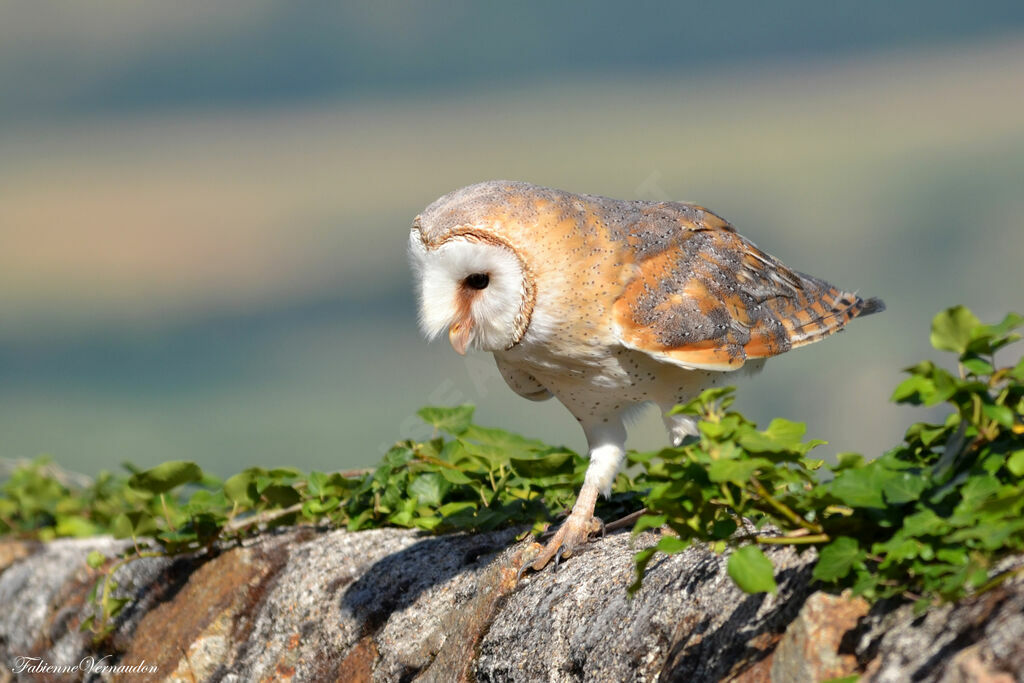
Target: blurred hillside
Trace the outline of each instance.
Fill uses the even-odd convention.
[[[172,3],[107,0],[103,12],[88,4],[14,1],[0,8],[0,115],[23,117],[221,105],[258,105],[380,92],[403,93],[552,80],[609,72],[631,74],[754,63],[767,59],[815,60],[896,47],[943,46],[1007,34],[1024,25],[1024,6],[1018,1],[907,0],[903,2],[809,3],[798,0],[729,0],[714,3],[590,2],[585,7],[534,0],[512,3],[447,2],[442,6],[423,0],[402,3],[246,0],[182,0]]]
[[[747,236],[794,267],[887,301],[889,312],[857,323],[837,338],[779,358],[741,391],[740,407],[762,421],[776,415],[809,421],[812,436],[832,439],[827,451],[860,450],[872,455],[897,440],[910,415],[885,404],[900,369],[926,355],[928,322],[939,308],[964,302],[985,319],[1022,307],[1020,257],[1024,250],[1024,5],[1009,2],[965,13],[961,3],[904,3],[882,11],[847,11],[794,3],[726,3],[669,10],[598,4],[585,17],[560,7],[451,5],[443,17],[423,3],[404,6],[250,3],[118,5],[117,13],[25,2],[6,5],[0,31],[0,457],[50,454],[69,467],[90,472],[128,459],[144,465],[172,458],[196,459],[214,471],[281,462],[325,469],[371,464],[384,444],[415,433],[414,410],[427,402],[473,401],[481,421],[583,448],[577,425],[558,404],[528,404],[504,388],[488,357],[459,358],[444,344],[425,345],[417,331],[404,245],[412,216],[436,197],[456,187],[488,178],[511,178],[615,197],[697,200],[727,217]],[[653,412],[631,431],[631,446],[654,447],[664,440]]]

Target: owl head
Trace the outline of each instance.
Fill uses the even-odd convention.
[[[508,350],[519,343],[529,326],[534,304],[534,285],[530,270],[515,247],[503,233],[503,226],[510,218],[501,211],[501,184],[492,182],[467,187],[440,198],[415,219],[410,234],[410,258],[418,289],[420,326],[427,338],[434,338],[447,330],[451,345],[461,355],[471,346],[486,351]]]

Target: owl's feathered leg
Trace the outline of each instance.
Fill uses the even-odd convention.
[[[603,530],[603,522],[593,515],[598,496],[602,492],[606,497],[610,495],[611,486],[624,458],[626,433],[624,424],[620,416],[614,416],[595,424],[583,424],[588,441],[590,461],[581,490],[569,516],[530,566],[539,571],[554,557],[557,563],[560,558],[569,556],[586,543],[591,535]]]
[[[699,432],[696,418],[686,415],[670,415],[668,411],[673,407],[669,404],[668,407],[662,406],[662,416],[671,444],[675,447],[679,447],[688,436],[699,436]]]

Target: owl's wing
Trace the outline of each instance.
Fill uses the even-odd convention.
[[[519,395],[533,401],[543,401],[552,397],[551,392],[545,387],[532,375],[526,371],[515,367],[504,362],[495,355],[496,364],[503,378],[511,389]]]
[[[747,359],[766,358],[819,340],[841,329],[852,318],[885,309],[882,300],[861,298],[808,275],[793,271],[735,232],[728,223],[707,212],[708,219],[698,223],[682,219],[676,241],[655,253],[641,252],[634,266],[634,276],[614,305],[613,316],[623,345],[685,368],[726,371],[740,368]]]

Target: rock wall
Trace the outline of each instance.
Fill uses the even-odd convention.
[[[0,540],[0,680],[130,680],[231,681],[283,680],[404,681],[654,681],[809,681],[854,674],[876,681],[1024,681],[1024,575],[963,604],[939,607],[917,618],[908,605],[875,605],[813,591],[808,555],[785,549],[769,551],[777,567],[778,595],[745,595],[731,584],[723,558],[699,547],[652,563],[640,593],[628,598],[633,552],[657,540],[651,531],[631,541],[628,533],[611,534],[555,570],[515,578],[523,545],[514,543],[515,531],[433,537],[395,528],[354,533],[305,527],[266,534],[210,556],[138,559],[116,570],[119,594],[129,599],[109,637],[98,643],[78,628],[96,609],[86,599],[101,571],[88,568],[85,557],[94,549],[112,557],[125,543],[107,538],[57,541],[45,544]]]

